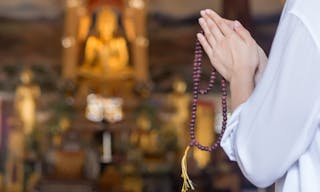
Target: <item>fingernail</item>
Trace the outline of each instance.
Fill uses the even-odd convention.
[[[198,19],[199,23],[205,22],[204,21],[204,19],[202,18],[200,18]]]
[[[201,10],[200,13],[203,17],[205,14],[205,10]]]
[[[242,26],[240,22],[236,20],[235,22],[234,20],[234,27],[237,28],[241,27]]]

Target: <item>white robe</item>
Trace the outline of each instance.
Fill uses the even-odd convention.
[[[236,109],[228,122],[227,129],[223,137],[221,145],[231,160],[237,161],[245,177],[255,185],[262,188],[276,183],[276,192],[320,192],[320,73],[320,0],[287,0],[274,41],[266,70],[250,98]]]

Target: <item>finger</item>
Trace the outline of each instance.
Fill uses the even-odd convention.
[[[210,30],[214,37],[218,42],[220,40],[225,37],[224,36],[223,34],[217,25],[211,18],[206,15],[205,18],[205,20]]]
[[[222,18],[227,24],[231,29],[234,29],[234,21],[232,20],[227,19],[223,18]],[[203,10],[200,12],[202,17],[209,16],[207,15],[205,10]]]
[[[198,32],[197,37],[201,45],[209,58],[209,59],[212,64],[213,65],[214,65],[214,61],[213,63],[214,57],[214,52],[213,48],[212,48],[203,34],[199,33]]]
[[[237,33],[245,42],[249,43],[253,41],[254,41],[254,40],[251,35],[249,31],[244,28],[240,22],[236,20],[235,22],[234,20],[234,29]]]
[[[208,9],[205,11],[208,16],[215,22],[221,31],[225,36],[229,36],[233,34],[234,33],[232,29],[227,25],[223,18],[221,18],[218,14],[213,11],[209,9]]]
[[[214,36],[209,27],[204,18],[200,18],[199,20],[199,24],[200,24],[202,29],[203,29],[206,39],[208,40],[210,45],[213,47],[215,45],[216,41],[215,37]]]
[[[233,30],[234,28],[234,21],[226,19],[223,18],[223,19],[227,24],[230,28],[231,29]]]
[[[197,36],[197,38],[202,46],[204,50],[210,59],[213,55],[213,49],[204,35],[200,33],[198,33]]]
[[[224,66],[220,65],[219,66],[219,62],[215,62],[214,51],[214,50],[209,44],[206,39],[204,35],[198,32],[197,37],[204,50],[209,58],[210,61],[213,67],[221,74],[226,74],[226,70]]]
[[[216,24],[208,15],[207,13],[206,15],[206,11],[202,11],[200,12],[202,16],[205,20],[207,24],[209,27],[209,28],[215,39],[215,40],[219,41],[220,40],[224,37],[222,32],[221,32],[219,28]]]
[[[200,13],[202,17],[206,15],[206,11],[205,10],[201,10]]]

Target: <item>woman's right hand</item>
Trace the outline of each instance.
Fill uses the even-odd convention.
[[[263,50],[255,41],[251,36],[249,32],[237,21],[233,21],[221,18],[216,13],[211,10],[201,11],[202,18],[198,20],[201,26],[204,31],[204,35],[198,34],[198,37],[207,54],[208,55],[213,66],[229,81],[231,81],[231,76],[230,72],[235,68],[237,73],[241,69],[249,69],[254,76],[254,80],[255,84],[258,82],[264,70],[268,60]],[[233,33],[229,33],[229,37],[224,35],[222,30],[221,30],[221,26],[224,27],[228,26]],[[223,33],[219,33],[219,28],[222,32]],[[220,23],[224,21],[225,25]],[[243,61],[241,65],[241,60]]]
[[[198,34],[198,39],[203,47],[211,62],[211,63],[216,69],[225,79],[231,83],[235,80],[236,81],[253,81],[255,72],[257,68],[259,62],[259,58],[256,44],[248,31],[237,21],[234,22],[234,29],[231,29],[224,19],[217,14],[211,10],[201,11],[202,18],[199,19],[199,22],[205,34]]]

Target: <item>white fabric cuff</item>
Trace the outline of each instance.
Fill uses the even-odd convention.
[[[220,144],[231,161],[236,161],[236,159],[234,151],[235,136],[235,132],[237,129],[241,112],[244,104],[241,104],[241,105],[237,107],[235,111],[232,113],[231,117],[228,121],[227,123],[227,127],[225,131]]]

